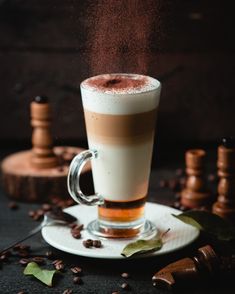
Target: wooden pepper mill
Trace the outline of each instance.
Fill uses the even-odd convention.
[[[191,209],[209,205],[211,201],[211,197],[209,192],[206,187],[206,182],[203,176],[204,169],[205,151],[200,149],[194,149],[192,150],[188,150],[185,157],[186,161],[186,172],[187,178],[185,187],[182,191],[181,196],[181,204],[186,207]]]
[[[214,213],[234,223],[235,223],[235,139],[231,138],[223,138],[222,143],[218,148],[218,159],[217,163],[219,180],[218,187],[218,195],[217,202],[214,203],[213,208],[213,213]]]
[[[171,290],[178,286],[195,285],[195,283],[202,283],[207,280],[213,278],[221,272],[224,272],[232,270],[235,268],[235,256],[231,255],[227,256],[219,256],[215,251],[210,245],[205,245],[207,246],[202,247],[197,250],[197,254],[191,258],[187,257],[179,260],[168,265],[159,271],[155,273],[153,277],[152,276],[153,285],[160,288]]]
[[[84,150],[81,148],[66,146],[53,147],[53,141],[50,129],[51,117],[51,110],[47,98],[38,96],[34,100],[31,104],[31,124],[33,128],[32,137],[32,149],[30,150],[18,152],[9,156],[4,159],[1,166],[3,187],[10,197],[17,200],[31,202],[42,202],[49,201],[51,196],[56,196],[60,198],[68,198],[70,197],[67,190],[67,177],[69,165],[74,156]],[[91,186],[90,172],[91,168],[88,163],[83,169],[83,174],[81,179],[85,186]]]

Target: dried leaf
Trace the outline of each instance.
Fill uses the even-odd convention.
[[[158,237],[155,237],[151,239],[147,240],[143,240],[141,239],[134,242],[130,243],[126,245],[121,253],[124,257],[129,257],[135,254],[140,254],[149,252],[156,251],[161,249],[163,245],[162,236]]]
[[[191,225],[214,236],[215,237],[219,240],[223,241],[227,241],[234,240],[235,238],[235,228],[229,223],[222,218],[217,215],[213,214],[209,212],[196,210],[191,210],[178,215],[173,215],[173,216],[187,224]]]
[[[38,265],[38,264],[34,262],[30,262],[26,267],[24,270],[24,275],[32,275],[39,280],[45,284],[49,286],[52,286],[52,282],[54,274],[58,271],[54,270],[49,270],[41,269]]]

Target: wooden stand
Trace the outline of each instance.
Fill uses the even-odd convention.
[[[224,144],[218,147],[218,159],[217,163],[218,169],[218,175],[220,178],[218,185],[218,195],[217,202],[214,203],[213,208],[213,213],[214,213],[230,221],[235,224],[235,146],[229,145],[227,144],[224,138]]]
[[[34,102],[31,103],[31,123],[33,128],[32,139],[33,149],[16,153],[9,156],[4,159],[1,166],[2,174],[3,187],[10,197],[20,201],[37,202],[44,202],[49,201],[51,196],[57,196],[61,198],[68,198],[67,183],[68,165],[74,156],[84,150],[83,149],[74,147],[57,147],[53,148],[53,142],[50,130],[50,105],[45,97],[36,97]],[[83,170],[83,175],[81,179],[85,185],[91,185],[90,174],[90,165],[87,165]]]
[[[206,184],[205,180],[203,176],[203,169],[205,156],[206,154],[204,150],[198,149],[193,150],[186,151],[186,172],[187,176],[186,185],[185,189],[181,192],[181,204],[186,207],[191,209],[206,206],[210,204],[212,198],[209,192],[206,188]]]

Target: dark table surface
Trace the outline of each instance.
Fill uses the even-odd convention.
[[[3,262],[0,266],[0,293],[17,293],[21,291],[25,291],[25,293],[62,293],[66,289],[72,289],[74,293],[91,293],[110,294],[115,291],[119,291],[119,293],[166,293],[162,290],[157,289],[152,286],[151,278],[155,272],[171,262],[186,256],[191,256],[200,245],[205,244],[201,237],[192,244],[176,252],[162,256],[156,257],[128,260],[111,260],[87,258],[68,254],[51,248],[42,238],[40,233],[24,243],[31,245],[31,255],[36,256],[45,255],[45,251],[52,250],[58,259],[62,259],[66,265],[64,273],[57,278],[52,288],[47,287],[40,282],[28,276],[23,275],[23,268],[19,263],[19,257],[15,255],[9,258],[9,262]],[[19,203],[19,207],[16,211],[8,208],[9,199],[2,189],[0,191],[0,249],[6,246],[16,239],[26,234],[31,229],[35,227],[38,223],[32,220],[28,215],[28,210],[38,208],[39,204],[33,204]],[[149,194],[149,201],[170,205],[174,202],[174,193],[169,189],[160,188],[159,183],[161,179],[170,179],[175,177],[176,168],[184,166],[183,160],[184,154],[181,152],[179,156],[173,161],[167,160],[160,163],[158,167],[153,166],[151,174]],[[192,285],[191,289],[181,288],[178,292],[193,293],[235,293],[235,285],[232,277],[222,275],[211,283],[198,284]],[[82,279],[83,285],[74,285],[72,280],[73,276],[70,270],[71,265],[77,265],[83,269]],[[121,272],[128,272],[131,276],[127,281],[131,288],[129,291],[124,290],[119,286],[125,281],[121,276]],[[212,155],[211,164],[208,165],[210,170],[214,169],[215,162]],[[49,259],[44,267],[53,269]]]

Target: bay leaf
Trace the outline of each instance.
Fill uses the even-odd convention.
[[[43,283],[50,287],[52,286],[52,282],[54,274],[58,271],[54,270],[50,270],[42,269],[38,266],[38,264],[34,262],[30,262],[26,267],[24,270],[24,275],[32,275]]]
[[[222,218],[215,214],[209,212],[197,210],[191,210],[178,215],[171,214],[175,217],[185,223],[193,226],[200,230],[204,231],[207,233],[212,235],[221,241],[226,241],[235,240],[235,229],[232,225]]]
[[[121,253],[124,257],[129,257],[133,255],[138,253],[139,254],[145,253],[151,251],[156,251],[161,249],[163,245],[163,242],[161,237],[157,237],[147,240],[143,240],[141,239],[131,243],[127,244],[124,248]]]

